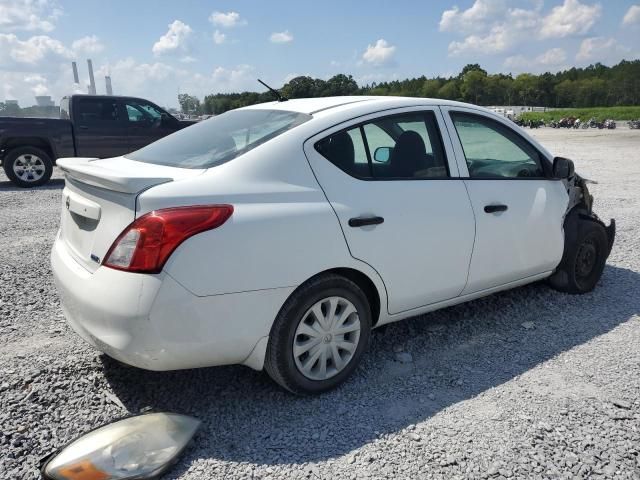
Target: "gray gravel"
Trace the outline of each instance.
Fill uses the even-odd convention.
[[[640,478],[640,131],[563,131],[543,129],[533,133],[558,154],[574,158],[580,172],[601,182],[593,187],[598,211],[605,218],[616,217],[619,226],[617,242],[600,285],[593,293],[579,297],[556,293],[542,285],[528,286],[393,325],[374,334],[369,354],[354,378],[339,390],[314,398],[296,398],[279,389],[264,374],[239,366],[164,373],[146,372],[118,364],[86,346],[65,324],[51,279],[48,255],[58,223],[60,193],[63,183],[58,173],[47,187],[29,191],[15,189],[0,175],[0,479],[37,478],[36,459],[82,432],[129,412],[151,407],[192,414],[204,422],[192,446],[165,478],[195,479],[278,478]]]

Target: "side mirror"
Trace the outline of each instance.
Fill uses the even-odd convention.
[[[575,173],[575,168],[572,160],[566,158],[560,157],[555,157],[553,161],[553,177],[557,179],[564,179],[572,177]]]
[[[393,147],[377,147],[374,153],[374,161],[378,162],[379,163],[388,163],[390,159],[392,148]]]

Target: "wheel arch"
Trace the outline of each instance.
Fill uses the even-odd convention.
[[[27,147],[34,147],[43,150],[51,159],[55,165],[55,153],[52,145],[50,141],[41,137],[8,137],[2,144],[0,148],[3,152],[3,158],[12,150],[16,148]]]

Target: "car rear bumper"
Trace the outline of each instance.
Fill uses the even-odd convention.
[[[262,368],[262,354],[251,355],[257,344],[267,336],[279,309],[294,288],[280,288],[200,297],[192,294],[166,273],[155,275],[134,274],[102,267],[91,273],[84,268],[70,255],[64,242],[57,238],[51,254],[52,267],[64,314],[69,324],[81,337],[104,353],[127,364],[150,370],[172,370],[248,362],[254,368]]]

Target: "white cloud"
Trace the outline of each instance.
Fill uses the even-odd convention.
[[[294,38],[292,34],[287,30],[287,31],[271,33],[270,40],[273,43],[288,43],[292,42]]]
[[[504,62],[505,67],[514,71],[523,71],[536,72],[553,67],[557,68],[564,63],[567,57],[565,50],[561,48],[552,48],[533,58],[528,57],[521,54],[513,56],[507,57]]]
[[[468,36],[461,42],[451,42],[448,47],[449,54],[454,56],[462,54],[488,54],[499,53],[508,50],[514,42],[514,38],[513,31],[503,26],[496,26],[486,35],[472,35]]]
[[[52,62],[63,59],[71,59],[74,54],[59,41],[48,36],[44,35],[40,35],[31,37],[25,41],[19,40],[15,34],[4,34],[0,33],[0,66],[9,70],[14,69],[26,68],[33,66],[43,61]]]
[[[564,0],[562,4],[555,7],[546,15],[542,12],[542,1],[534,2],[533,8],[508,8],[504,0],[476,0],[470,8],[462,11],[456,7],[443,12],[440,24],[440,31],[449,31],[466,35],[462,40],[450,42],[448,49],[450,55],[489,55],[512,51],[521,44],[536,39],[560,38],[585,34],[591,29],[602,12],[600,4],[590,5],[584,4],[577,0]]]
[[[156,56],[178,52],[187,52],[189,49],[188,44],[188,40],[192,33],[191,27],[179,20],[176,20],[168,25],[168,31],[153,45],[152,50]]]
[[[178,60],[182,63],[194,63],[198,61],[197,58],[188,55],[183,57]]]
[[[215,11],[209,16],[209,21],[215,25],[225,28],[230,28],[247,24],[246,20],[242,19],[238,13],[234,11],[231,11],[226,13]]]
[[[611,64],[619,61],[623,59],[625,55],[629,54],[629,49],[622,46],[613,38],[596,37],[591,37],[583,40],[576,56],[576,60],[586,62],[599,62]]]
[[[482,29],[485,23],[493,20],[497,17],[506,9],[506,4],[505,0],[476,0],[471,7],[466,10],[462,11],[456,6],[449,10],[445,10],[442,15],[439,25],[440,31],[455,31],[461,33],[473,32]]]
[[[86,36],[77,40],[72,43],[72,50],[77,53],[82,53],[93,54],[102,52],[104,49],[104,45],[100,41],[98,37],[94,35]]]
[[[623,25],[627,25],[640,24],[640,5],[632,5],[628,10],[625,15],[622,22]]]
[[[0,0],[0,32],[25,31],[41,31],[48,32],[54,29],[56,21],[61,16],[62,11],[53,0]]]
[[[213,34],[213,40],[215,44],[222,44],[226,42],[227,38],[226,34],[223,33],[218,30],[215,30]]]
[[[362,60],[367,63],[376,66],[380,66],[391,62],[396,50],[396,46],[389,45],[387,41],[383,39],[379,39],[374,45],[368,45],[366,50],[362,56]]]
[[[561,48],[553,48],[536,57],[536,63],[546,66],[556,66],[563,63],[566,59],[566,52]]]
[[[554,7],[549,15],[546,16],[543,20],[540,34],[542,38],[561,38],[572,35],[584,35],[589,31],[599,17],[602,9],[599,3],[592,5],[582,4],[577,0],[565,0],[562,5]]]

